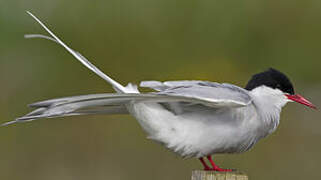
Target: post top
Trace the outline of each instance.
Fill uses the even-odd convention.
[[[237,171],[227,172],[210,171],[198,170],[193,170],[192,173],[192,180],[248,180],[248,177],[245,173]]]

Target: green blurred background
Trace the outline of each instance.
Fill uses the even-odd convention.
[[[44,33],[44,31],[24,10],[30,10],[42,20],[60,37],[73,48],[79,51],[110,76],[124,84],[131,82],[137,83],[143,80],[166,80],[195,79],[234,83],[241,86],[245,85],[252,74],[273,67],[286,73],[295,85],[296,91],[308,98],[317,106],[321,106],[321,60],[321,0],[282,0],[276,1],[264,0],[227,1],[219,0],[107,0],[103,1],[29,0],[0,0],[0,115],[1,123],[11,120],[28,112],[27,104],[37,101],[51,98],[92,93],[112,92],[110,86],[84,67],[61,47],[46,40],[25,40],[22,34],[31,33]],[[184,160],[156,144],[148,140],[133,117],[123,116],[99,116],[71,117],[37,121],[0,128],[0,179],[21,180],[69,180],[73,179],[118,180],[151,179],[155,180],[190,179],[191,171],[202,167],[196,159]],[[293,103],[286,106],[283,111],[280,125],[275,133],[258,143],[251,151],[236,155],[219,155],[214,157],[219,165],[225,167],[236,168],[247,173],[252,180],[265,180],[320,179],[321,145],[321,130],[320,111],[315,111],[298,104]]]

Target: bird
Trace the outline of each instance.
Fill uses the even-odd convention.
[[[55,42],[59,44],[84,65],[111,85],[115,91],[114,93],[93,94],[59,98],[41,101],[29,105],[33,111],[12,121],[3,124],[3,126],[15,123],[31,121],[44,118],[51,118],[71,116],[102,114],[128,114],[134,117],[146,133],[148,139],[158,143],[184,158],[198,158],[206,171],[232,171],[232,169],[223,169],[214,163],[212,155],[221,154],[240,153],[248,151],[261,139],[274,132],[279,124],[281,109],[289,102],[296,102],[316,110],[316,106],[300,95],[295,93],[292,83],[285,74],[273,68],[268,69],[252,76],[244,88],[231,84],[197,80],[171,81],[141,81],[139,87],[150,88],[150,92],[140,93],[137,85],[130,83],[125,87],[105,74],[82,55],[68,46],[61,40],[36,17],[30,11],[26,12],[43,27],[50,36],[39,34],[26,34],[25,38],[44,38]],[[210,167],[206,162],[206,157],[210,163]]]

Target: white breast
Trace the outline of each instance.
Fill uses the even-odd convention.
[[[166,146],[166,147],[184,157],[201,157],[216,153],[234,153],[246,151],[256,143],[260,138],[265,136],[258,130],[263,126],[256,112],[255,107],[251,105],[246,107],[229,109],[230,108],[216,110],[212,108],[205,108],[202,110],[199,109],[193,112],[176,115],[169,111],[159,104],[155,103],[133,103],[127,107],[129,112],[136,118],[142,127],[147,133],[149,138]]]

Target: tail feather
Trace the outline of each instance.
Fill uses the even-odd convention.
[[[129,89],[123,86],[105,74],[99,69],[95,66],[82,55],[79,52],[75,51],[69,47],[62,41],[47,27],[35,16],[30,12],[28,10],[27,13],[41,25],[51,36],[51,37],[39,34],[33,34],[25,35],[25,38],[42,38],[54,41],[55,42],[62,46],[71,54],[84,65],[89,69],[102,78],[112,85],[114,89],[118,92],[123,93],[136,93],[134,92],[133,92]]]
[[[34,103],[29,105],[29,106],[37,109],[21,117],[9,122],[3,124],[3,126],[11,124],[18,122],[23,122],[30,121],[43,118],[50,118],[59,117],[80,115],[103,114],[128,114],[126,106],[129,102],[134,101],[150,101],[159,102],[178,101],[182,99],[178,97],[174,98],[166,95],[148,94],[128,93],[124,94],[114,93],[106,93],[104,94],[94,94],[78,96],[60,98],[47,100]]]
[[[57,106],[63,104],[80,101],[84,101],[92,99],[97,99],[101,98],[112,97],[116,95],[112,93],[104,93],[102,94],[93,94],[76,96],[59,98],[52,99],[43,101],[37,102],[30,104],[29,103],[29,107],[37,108],[42,107]]]
[[[49,118],[80,115],[105,114],[129,114],[126,108],[126,104],[131,100],[131,97],[126,94],[92,94],[90,95],[86,95],[60,98],[43,101],[34,103],[29,105],[31,107],[38,108],[33,111],[25,115],[14,120],[3,124],[4,126],[18,122],[30,121],[43,118]]]
[[[54,110],[57,112],[52,113],[53,109],[49,110],[41,108],[37,109],[38,112],[32,113],[16,119],[14,122],[19,122],[30,121],[43,118],[52,118],[69,116],[86,115],[106,114],[128,114],[128,112],[125,106],[121,105],[116,105],[114,106],[99,106],[92,108],[88,108],[76,109],[69,111],[60,111]]]

